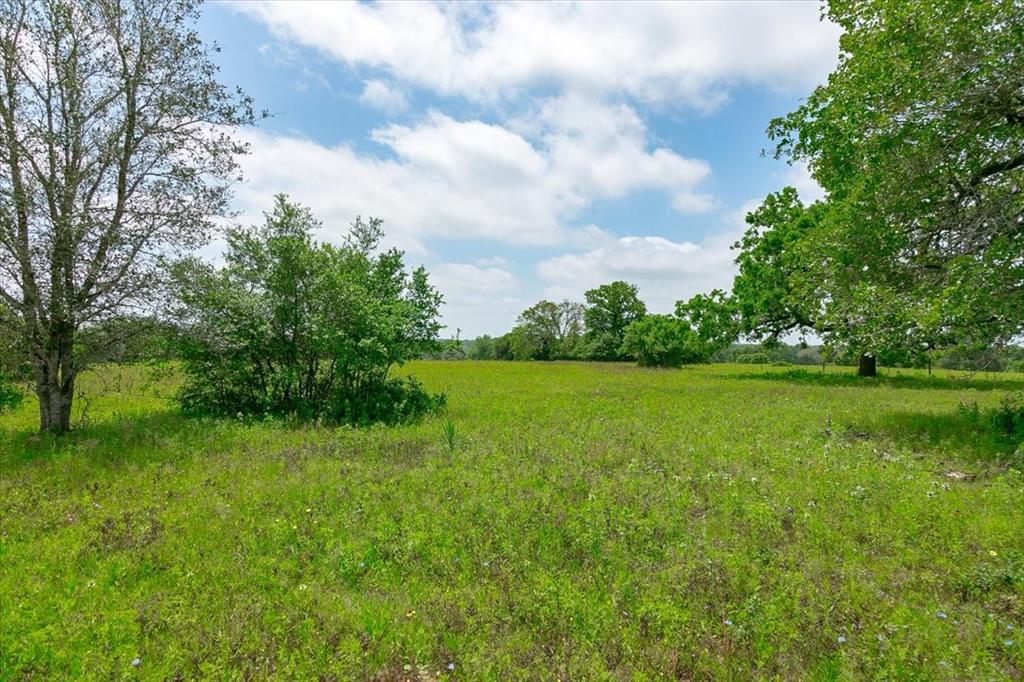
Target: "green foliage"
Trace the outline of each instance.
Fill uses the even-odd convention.
[[[622,349],[626,331],[630,324],[646,315],[646,305],[639,299],[637,286],[623,281],[615,281],[584,292],[587,303],[584,313],[586,332],[584,343],[578,355],[587,359],[600,360],[621,360],[629,358]]]
[[[780,262],[780,287],[768,298],[781,302],[790,319],[828,334],[834,345],[879,351],[901,347],[914,354],[928,349],[1005,343],[1024,332],[1024,194],[1020,190],[1024,175],[1024,14],[1016,0],[966,3],[954,0],[909,3],[890,0],[838,0],[827,5],[826,16],[843,28],[839,67],[795,112],[772,122],[769,131],[779,155],[805,162],[828,195],[811,231],[814,238],[797,238],[793,269]],[[794,215],[776,222],[791,226],[778,234],[795,232]]]
[[[229,231],[225,266],[217,269],[193,260],[179,264],[176,274],[180,291],[183,334],[178,348],[186,378],[178,396],[183,408],[191,414],[234,415],[292,415],[358,424],[400,421],[430,412],[443,403],[443,396],[429,396],[412,378],[389,378],[390,369],[437,347],[438,309],[441,299],[422,268],[406,273],[401,252],[393,249],[374,254],[382,235],[380,220],[356,221],[341,248],[314,242],[311,235],[319,225],[308,211],[279,196],[263,227]]]
[[[15,377],[22,378],[30,375],[27,371],[26,357],[18,334],[20,330],[15,318],[14,312],[4,302],[0,300],[0,412],[15,409],[21,404],[23,397],[22,392],[16,384]]]
[[[22,392],[8,376],[0,372],[0,413],[18,408],[23,400],[23,396]]]
[[[59,439],[36,433],[36,399],[0,416],[0,516],[2,527],[0,647],[4,679],[206,679],[469,680],[572,679],[813,680],[827,661],[834,680],[1013,680],[1024,665],[1024,546],[1024,474],[1004,465],[1014,449],[958,417],[957,401],[977,401],[983,414],[998,406],[1002,393],[976,375],[929,377],[918,369],[864,384],[845,370],[788,371],[767,367],[713,365],[672,372],[572,363],[414,362],[406,366],[431,390],[449,394],[449,415],[397,428],[335,429],[297,428],[282,421],[187,419],[169,399],[180,378],[151,383],[142,367],[100,367],[80,378],[90,423]],[[447,418],[472,437],[451,450],[442,428]],[[1024,377],[1002,377],[998,386],[1024,388]]]
[[[738,333],[737,311],[734,301],[722,291],[715,289],[709,295],[697,294],[687,301],[677,301],[675,308],[676,317],[687,322],[697,336],[697,351],[702,358],[701,362],[708,362],[716,352],[728,346],[736,340]]]
[[[476,360],[491,360],[496,359],[496,340],[488,335],[485,335],[475,338],[471,343],[467,352],[467,356],[471,359]]]
[[[559,303],[544,300],[525,310],[519,317],[513,330],[507,335],[507,348],[502,348],[502,354],[516,360],[547,360],[566,359],[574,357],[583,332],[583,306],[566,300]]]
[[[759,207],[745,216],[749,227],[734,248],[739,249],[736,261],[739,271],[734,281],[732,294],[738,317],[739,332],[751,338],[774,340],[791,331],[822,331],[815,326],[820,310],[813,274],[817,256],[814,249],[814,230],[820,209],[807,209],[799,199],[795,189],[788,187],[777,193],[770,194]]]
[[[461,437],[458,433],[454,421],[450,419],[446,419],[442,426],[442,431],[447,449],[453,453],[461,441]]]
[[[1024,391],[1020,391],[1005,395],[999,405],[992,411],[991,418],[992,423],[997,432],[1015,441],[1024,441]]]
[[[670,315],[649,315],[632,323],[626,332],[623,344],[623,352],[637,359],[638,365],[646,367],[678,367],[682,365],[702,361],[697,348],[698,338],[687,322]]]

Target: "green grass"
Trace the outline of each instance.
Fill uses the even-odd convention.
[[[79,430],[60,440],[34,434],[34,402],[0,418],[0,678],[329,679],[1020,679],[1024,672],[1024,480],[1014,446],[992,435],[957,404],[996,405],[1005,391],[1024,387],[1024,375],[929,378],[911,370],[873,380],[851,380],[848,369],[808,370],[721,365],[662,372],[619,365],[420,362],[409,367],[431,389],[448,393],[449,413],[406,428],[326,429],[279,422],[187,420],[168,401],[174,379],[148,384],[141,369],[101,368],[83,381],[89,405]]]

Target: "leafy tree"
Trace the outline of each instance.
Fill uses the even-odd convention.
[[[1024,84],[1024,13],[1018,0],[967,3],[954,0],[914,3],[892,0],[834,0],[825,14],[843,28],[839,67],[795,112],[773,121],[769,129],[778,155],[806,162],[828,197],[812,231],[817,258],[805,258],[802,248],[793,260],[813,268],[784,277],[792,297],[782,297],[789,312],[804,310],[801,296],[807,283],[814,289],[811,326],[826,332],[834,343],[863,350],[891,351],[901,346],[911,353],[960,345],[979,347],[1005,343],[1024,332]]]
[[[218,84],[214,65],[193,26],[198,16],[198,3],[191,0],[73,1],[6,0],[0,7],[0,296],[15,312],[17,326],[33,369],[41,429],[59,433],[68,431],[76,378],[95,350],[78,341],[83,329],[98,327],[125,310],[149,306],[165,273],[159,262],[169,251],[191,248],[204,241],[214,227],[210,217],[223,213],[228,201],[228,181],[236,177],[236,156],[245,150],[227,132],[234,126],[250,123],[254,117],[249,99]]]
[[[19,345],[20,339],[15,332],[15,317],[13,311],[0,300],[0,412],[17,407],[22,401],[22,392],[16,384],[16,380],[22,372],[25,356]]]
[[[625,351],[637,359],[638,365],[652,367],[678,367],[682,365],[709,362],[712,352],[709,345],[702,339],[689,321],[672,315],[649,315],[632,323],[626,332],[623,346]]]
[[[582,305],[565,300],[559,303],[541,301],[524,311],[519,317],[510,338],[511,354],[517,360],[532,359],[543,360],[562,359],[572,357],[583,331],[583,319],[584,309]]]
[[[633,322],[643,317],[647,313],[645,304],[639,299],[637,286],[623,281],[615,281],[584,292],[587,303],[584,313],[586,331],[582,356],[598,360],[621,360],[626,358],[622,351],[622,345],[626,330]]]
[[[928,338],[923,330],[910,322],[907,305],[882,297],[884,289],[878,283],[885,276],[890,282],[896,274],[883,275],[880,270],[888,265],[865,269],[865,263],[857,254],[862,246],[839,243],[831,239],[838,209],[835,203],[827,201],[805,206],[791,186],[767,197],[759,207],[747,215],[748,229],[737,244],[739,272],[733,284],[733,300],[738,314],[739,330],[742,335],[774,345],[787,333],[817,333],[839,355],[857,355],[860,375],[874,376],[877,356],[916,355],[930,347]]]
[[[739,331],[746,337],[776,340],[790,331],[814,331],[819,314],[820,302],[811,272],[814,258],[813,239],[815,216],[800,201],[794,188],[788,187],[777,193],[770,194],[759,207],[746,215],[748,227],[741,239],[734,247],[739,250],[736,260],[739,271],[733,283],[732,295],[738,314]]]
[[[413,379],[389,377],[392,368],[438,347],[440,297],[421,268],[406,272],[400,250],[377,251],[382,234],[381,221],[356,219],[342,247],[316,243],[311,236],[320,225],[309,212],[280,195],[262,227],[229,230],[225,265],[219,269],[191,258],[176,267],[176,280],[180,290],[183,337],[180,351],[186,380],[178,398],[186,412],[219,415],[291,415],[349,423],[394,422],[418,416],[441,405],[444,397],[428,396]]]
[[[676,317],[687,322],[695,335],[694,346],[701,358],[700,362],[709,362],[715,354],[735,341],[738,334],[738,325],[735,305],[731,298],[720,290],[715,289],[709,295],[697,294],[687,301],[677,301],[675,311]]]
[[[488,335],[483,335],[473,340],[468,353],[468,358],[475,360],[493,360],[496,356],[496,341]]]

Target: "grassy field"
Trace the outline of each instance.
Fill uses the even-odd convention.
[[[414,426],[328,429],[274,422],[187,420],[174,412],[172,378],[149,384],[142,369],[104,368],[85,378],[80,428],[60,441],[34,434],[34,404],[0,417],[0,658],[0,678],[195,679],[752,679],[1020,679],[1024,673],[1024,477],[1013,445],[997,440],[958,403],[994,406],[1006,391],[1024,388],[1024,374],[954,378],[893,369],[877,380],[857,380],[848,369],[808,370],[723,365],[662,372],[622,365],[420,362],[409,367],[430,388],[448,393],[449,413]]]

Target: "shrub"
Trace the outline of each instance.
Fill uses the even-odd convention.
[[[1024,391],[1019,391],[1004,396],[998,407],[991,411],[990,417],[993,428],[1001,435],[1016,441],[1024,439]]]
[[[262,228],[229,230],[225,267],[217,268],[192,260],[178,264],[175,274],[180,294],[182,327],[179,348],[186,380],[177,398],[187,413],[218,415],[290,415],[339,423],[392,423],[417,417],[443,406],[444,397],[428,395],[414,379],[389,377],[391,368],[437,348],[438,310],[441,299],[422,268],[406,272],[402,252],[392,249],[374,255],[382,236],[380,221],[357,219],[341,247],[313,242],[312,233],[320,225],[307,210],[279,195]]]
[[[678,367],[684,364],[707,362],[713,352],[696,334],[688,322],[671,315],[650,315],[632,323],[626,331],[623,347],[623,352],[637,358],[638,365],[653,367]]]
[[[0,374],[0,413],[17,408],[22,401],[23,395],[16,385],[6,376]]]

